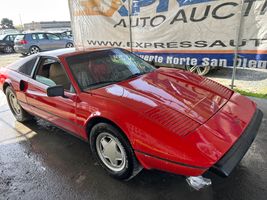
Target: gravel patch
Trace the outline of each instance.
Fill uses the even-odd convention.
[[[267,94],[267,70],[265,69],[248,69],[238,68],[236,74],[235,85],[234,83],[236,89],[238,89],[249,92],[259,93],[263,94]],[[215,70],[208,74],[207,77],[212,79],[230,88],[232,76],[232,69],[228,68],[223,68],[219,70]]]
[[[0,68],[3,67],[4,67],[18,60],[19,59],[23,59],[21,58],[25,57],[20,54],[15,53],[11,54],[4,54],[0,53]]]

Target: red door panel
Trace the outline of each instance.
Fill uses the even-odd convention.
[[[29,105],[31,105],[33,113],[47,120],[56,125],[69,131],[73,133],[78,133],[81,127],[78,126],[76,122],[76,101],[77,97],[76,94],[65,92],[66,98],[62,97],[48,97],[46,92],[47,86],[32,79],[30,79],[28,83],[28,87],[26,91],[27,101]]]

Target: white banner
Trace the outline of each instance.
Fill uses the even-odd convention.
[[[242,67],[259,68],[267,69],[267,20],[266,16],[267,8],[267,0],[245,0],[243,5],[241,0],[134,0],[69,0],[75,41],[77,48],[89,48],[118,47],[131,49],[142,57],[147,60],[155,60],[156,63],[179,65],[204,65],[226,67],[232,66],[236,41],[236,36],[241,22],[241,36],[239,44],[239,52],[240,56],[238,66]]]

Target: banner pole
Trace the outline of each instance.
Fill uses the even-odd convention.
[[[132,12],[131,5],[131,0],[128,0],[128,6],[129,14],[128,12],[129,20],[129,27],[130,41],[130,46],[131,52],[133,52],[133,48],[132,41],[133,43],[132,38],[132,14],[131,16]]]
[[[236,71],[238,60],[239,54],[238,56],[239,48],[239,44],[241,36],[241,31],[243,19],[244,0],[241,0],[241,7],[239,15],[240,15],[240,18],[237,31],[236,32],[236,36],[235,40],[236,42],[234,54],[234,61],[233,66],[232,79],[231,84],[230,86],[232,90],[235,86],[234,84],[236,76]]]

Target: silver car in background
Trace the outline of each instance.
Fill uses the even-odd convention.
[[[41,33],[33,33],[19,34],[15,39],[14,44],[15,42],[14,49],[15,51],[24,55],[34,54],[43,51],[53,50],[63,48],[71,48],[74,46],[73,41],[72,39],[63,38],[55,34],[51,33],[39,32]]]

